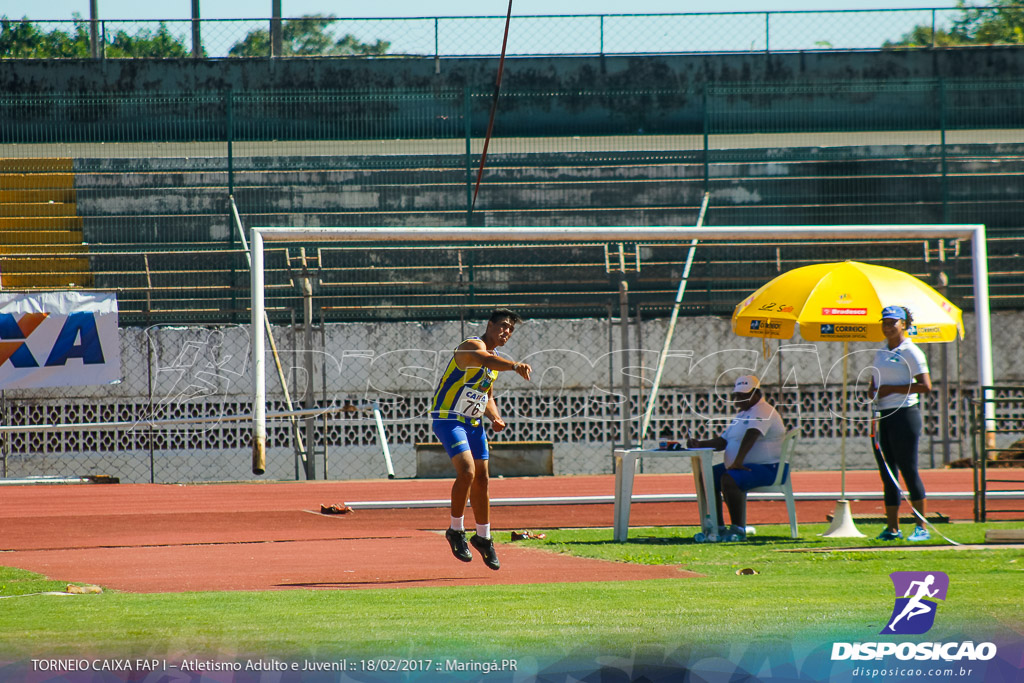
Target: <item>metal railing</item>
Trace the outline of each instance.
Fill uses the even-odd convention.
[[[990,7],[794,11],[710,12],[647,14],[513,15],[507,51],[510,56],[773,52],[819,50],[874,50],[888,48],[926,48],[976,44],[1020,44],[1020,37],[1011,29],[1024,10],[1024,5]],[[0,33],[1,58],[130,58],[134,57],[199,58],[316,56],[456,57],[497,55],[501,47],[505,16],[383,17],[336,17],[330,15],[321,17],[133,20],[95,18],[66,20],[32,20],[5,18]],[[1011,27],[1003,32],[989,30],[1002,24]]]
[[[974,518],[976,522],[985,522],[993,515],[1002,520],[1024,518],[1024,508],[1006,506],[1020,503],[1024,495],[1024,386],[986,386],[972,399],[972,444],[974,475]],[[986,421],[986,407],[994,407],[994,413]]]

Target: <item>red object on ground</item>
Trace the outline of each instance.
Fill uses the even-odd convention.
[[[353,511],[353,508],[342,503],[343,504],[336,504],[328,505],[322,504],[320,508],[321,514],[347,514]]]

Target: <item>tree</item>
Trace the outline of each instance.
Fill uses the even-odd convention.
[[[90,56],[90,44],[88,24],[81,20],[80,15],[75,14],[72,33],[56,29],[46,34],[34,23],[25,18],[21,20],[9,19],[5,16],[0,17],[0,57],[20,59],[45,58],[84,58]]]
[[[117,31],[106,50],[106,56],[112,58],[181,58],[190,56],[190,49],[185,45],[184,38],[178,38],[172,35],[164,22],[160,22],[158,29],[155,33],[147,29],[141,29],[132,36],[124,31]]]
[[[980,8],[965,6],[964,0],[958,0],[958,6],[963,10],[964,16],[954,23],[956,31],[970,38],[972,43],[983,44],[1024,44],[1024,5],[1020,5],[1018,0],[997,0],[995,6]]]
[[[957,7],[962,14],[953,21],[950,30],[940,30],[933,32],[931,26],[919,25],[896,42],[886,41],[882,47],[913,47],[1006,44],[1024,44],[1024,5],[1019,4],[1022,0],[996,0],[990,6],[978,7],[967,4],[966,0],[958,0]]]
[[[37,24],[28,20],[10,20],[6,16],[0,17],[0,57],[32,59],[59,58],[87,58],[91,55],[89,23],[75,12],[72,33],[57,29],[47,33],[42,31]],[[155,33],[147,29],[142,29],[132,35],[123,30],[116,33],[105,49],[105,56],[113,58],[169,58],[188,57],[190,52],[182,38],[174,37],[162,21]]]
[[[342,55],[356,55],[377,56],[386,54],[390,46],[391,42],[378,39],[375,43],[372,44],[359,42],[354,35],[347,34],[336,42],[332,50],[331,54]]]
[[[282,56],[360,55],[384,55],[390,47],[390,42],[378,40],[374,43],[364,43],[349,33],[336,41],[326,29],[338,20],[335,16],[315,14],[282,21]],[[270,55],[270,38],[269,31],[265,29],[252,31],[242,40],[230,48],[227,55],[237,57],[265,57]]]
[[[882,48],[909,47],[945,47],[971,44],[970,40],[966,39],[963,35],[940,29],[933,34],[931,26],[918,25],[908,33],[903,35],[899,41],[895,42],[886,41]]]

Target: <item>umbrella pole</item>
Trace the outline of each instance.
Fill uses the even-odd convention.
[[[821,535],[825,537],[836,538],[865,537],[856,527],[850,509],[849,501],[846,500],[845,491],[846,449],[847,418],[846,414],[848,406],[846,394],[847,389],[848,347],[848,342],[844,341],[843,370],[841,401],[841,496],[837,503],[829,529]]]
[[[847,425],[846,414],[848,403],[846,394],[847,390],[848,370],[848,342],[844,340],[843,347],[843,367],[841,401],[841,420],[842,418],[841,431],[841,499],[845,500],[846,448]]]

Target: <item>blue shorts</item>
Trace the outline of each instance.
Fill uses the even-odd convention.
[[[432,425],[433,432],[437,436],[450,458],[466,451],[470,451],[474,460],[488,460],[489,453],[486,435],[482,422],[476,427],[455,419],[434,419]]]
[[[778,463],[770,464],[746,464],[749,470],[738,469],[732,470],[726,470],[724,463],[713,465],[713,478],[716,492],[721,492],[721,476],[727,471],[740,490],[745,491],[754,488],[773,484],[777,473]]]

